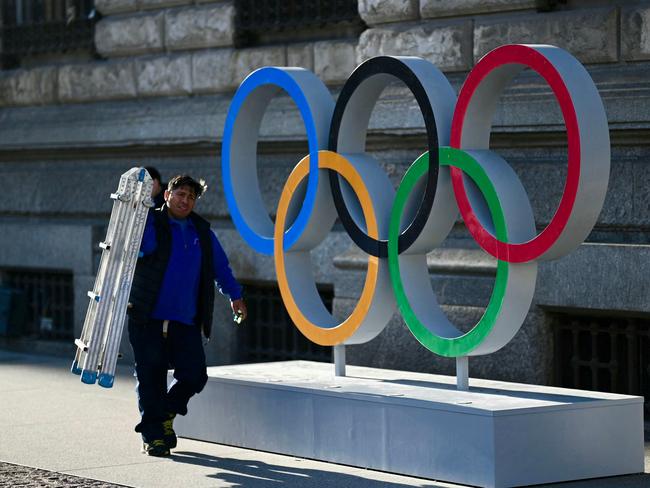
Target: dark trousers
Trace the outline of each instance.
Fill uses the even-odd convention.
[[[183,415],[187,414],[187,405],[190,398],[203,389],[207,381],[206,361],[199,327],[170,321],[168,326],[167,337],[163,337],[163,326],[161,320],[152,320],[145,324],[129,323],[128,329],[130,342],[134,352],[137,383],[138,404],[142,420],[135,428],[136,432],[141,432],[144,442],[150,442],[163,436],[162,422],[167,419],[170,413]],[[174,369],[174,379],[168,388],[167,381],[167,369]]]

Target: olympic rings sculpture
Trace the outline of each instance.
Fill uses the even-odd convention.
[[[253,72],[242,82],[232,101],[225,124],[222,149],[222,174],[225,196],[234,223],[244,240],[258,252],[273,255],[282,298],[294,323],[308,339],[322,345],[357,344],[371,340],[386,326],[397,305],[408,328],[422,345],[438,355],[454,357],[493,353],[509,342],[522,325],[533,299],[538,261],[560,258],[581,244],[595,224],[603,204],[609,179],[610,149],[607,119],[598,91],[584,67],[564,49],[545,45],[504,45],[486,54],[471,71],[457,96],[442,72],[429,62],[415,57],[376,56],[359,65],[344,85],[336,103],[323,83],[312,72],[299,68],[264,67]],[[561,109],[567,133],[568,167],[563,196],[549,224],[538,234],[527,194],[512,167],[488,146],[497,100],[508,83],[525,67],[535,70],[549,85]],[[496,282],[488,305],[480,321],[469,332],[461,332],[446,318],[431,288],[425,255],[443,242],[458,217],[458,210],[477,245],[497,259]],[[424,117],[428,148],[406,171],[397,192],[375,159],[364,151],[369,117],[383,89],[396,79],[410,89]],[[256,144],[261,122],[269,102],[281,90],[296,103],[306,128],[309,152],[295,167],[282,190],[274,224],[262,201],[256,170]],[[354,242],[368,255],[367,273],[359,301],[349,317],[340,324],[325,307],[317,291],[311,268],[310,253],[328,234],[338,216]]]

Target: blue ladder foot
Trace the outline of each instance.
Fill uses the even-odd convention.
[[[82,370],[79,366],[77,360],[73,361],[71,368],[71,372],[76,375],[81,375],[82,371]]]
[[[81,374],[81,381],[84,383],[88,384],[92,384],[96,383],[97,377],[97,372],[95,371],[83,370]]]
[[[113,386],[114,380],[114,375],[113,375],[106,373],[101,373],[99,376],[98,384],[103,387],[106,388],[110,388]]]

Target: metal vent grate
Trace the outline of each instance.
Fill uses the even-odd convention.
[[[330,362],[332,358],[332,348],[318,345],[310,341],[302,335],[292,322],[283,304],[278,287],[275,283],[255,283],[245,285],[245,297],[249,315],[245,325],[239,330],[239,362],[257,362],[291,360],[297,359]],[[327,308],[331,310],[333,295],[333,289],[320,286],[319,291]]]
[[[93,0],[3,0],[1,4],[2,30],[1,29],[3,66],[8,67],[17,66],[23,57],[48,53],[59,53],[77,50],[94,51],[94,28],[96,17]]]
[[[350,37],[358,35],[365,26],[359,15],[357,1],[353,0],[235,0],[235,16],[236,44],[241,47],[266,43],[337,37]]]
[[[646,400],[645,405],[645,417],[650,416],[649,404],[650,396],[650,320],[641,318],[619,317],[594,317],[565,314],[553,314],[552,319],[555,341],[555,380],[557,385],[565,387],[644,396]]]
[[[23,269],[5,269],[2,273],[4,283],[14,289],[21,290],[25,298],[26,306],[24,313],[24,322],[21,327],[23,336],[27,336],[42,339],[72,340],[74,335],[73,308],[74,310],[73,277],[72,272],[62,271]]]

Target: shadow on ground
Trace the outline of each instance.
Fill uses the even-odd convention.
[[[578,481],[539,485],[536,485],[536,488],[650,488],[650,474],[646,474],[629,475]]]
[[[212,478],[230,483],[235,487],[259,488],[284,485],[305,488],[332,486],[339,488],[384,488],[388,486],[399,487],[413,487],[412,480],[407,484],[369,479],[365,477],[310,468],[300,468],[281,466],[254,460],[247,460],[228,458],[220,458],[200,453],[185,451],[173,451],[172,459],[177,462],[185,463],[216,469],[215,473],[207,476]],[[423,480],[419,486],[426,488],[437,488],[450,485],[438,484],[434,481]]]
[[[254,460],[224,458],[188,451],[174,451],[171,458],[176,462],[216,469],[216,472],[207,476],[214,479],[230,483],[233,487],[262,488],[283,486],[306,488],[313,488],[325,486],[335,486],[339,488],[377,488],[414,486],[411,480],[408,484],[368,479],[364,477],[309,468],[300,468],[281,466]],[[641,474],[541,485],[536,485],[541,488],[650,488],[650,474]],[[438,488],[456,486],[445,482],[422,480],[421,488]]]

